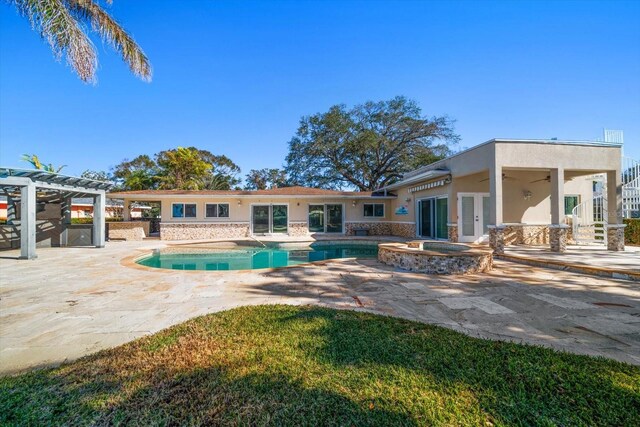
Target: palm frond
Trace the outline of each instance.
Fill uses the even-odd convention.
[[[62,0],[13,0],[19,12],[29,19],[33,28],[38,31],[49,44],[58,60],[65,54],[70,65],[84,82],[95,82],[95,75],[97,67],[97,57],[94,46]]]
[[[29,163],[36,169],[43,169],[43,166],[40,161],[37,155],[33,154],[32,155],[24,154],[23,155],[21,159],[21,160]]]
[[[128,65],[132,73],[146,81],[150,81],[152,76],[152,70],[150,62],[140,46],[136,42],[101,6],[91,0],[66,0],[72,13],[78,17],[91,23],[92,29],[98,33],[104,41],[110,44],[113,48],[119,52],[123,59]]]

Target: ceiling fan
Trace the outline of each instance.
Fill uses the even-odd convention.
[[[535,183],[539,182],[544,181],[550,182],[551,178],[550,175],[548,175],[544,178],[532,181],[529,183]]]
[[[507,175],[503,173],[502,176],[502,180],[516,180],[516,178],[508,176]],[[486,178],[479,181],[477,182],[485,182],[489,180],[491,178]]]

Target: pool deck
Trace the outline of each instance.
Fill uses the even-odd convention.
[[[403,271],[382,265],[374,260],[333,260],[318,264],[267,271],[185,271],[130,267],[122,264],[123,259],[137,253],[141,254],[166,245],[163,241],[152,240],[140,242],[108,242],[106,248],[38,248],[38,259],[28,261],[13,259],[18,251],[0,252],[0,374],[10,374],[21,370],[61,363],[153,333],[196,316],[244,305],[263,304],[312,304],[391,315],[447,327],[473,336],[541,345],[581,354],[597,355],[640,365],[640,285],[635,282],[536,267],[499,260],[491,273],[451,276],[433,276]]]
[[[566,252],[560,253],[550,251],[548,246],[506,246],[504,255],[500,256],[501,259],[523,263],[529,265],[556,269],[605,277],[640,281],[640,246],[627,246],[623,252],[608,251],[601,245],[569,245]]]

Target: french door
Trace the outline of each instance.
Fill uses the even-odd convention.
[[[288,205],[252,205],[252,212],[251,216],[252,222],[252,234],[256,235],[263,234],[274,234],[272,233],[284,234],[288,232]]]
[[[308,221],[308,227],[310,232],[315,233],[342,233],[344,220],[343,215],[343,204],[316,204],[318,205],[309,204]]]
[[[448,233],[447,223],[448,215],[448,197],[432,197],[430,198],[422,199],[418,201],[418,235],[421,237],[435,239],[448,239]]]
[[[458,237],[460,242],[473,242],[480,243],[488,240],[488,228],[490,217],[490,197],[488,193],[458,193]]]

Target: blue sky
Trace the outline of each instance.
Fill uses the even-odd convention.
[[[116,0],[110,11],[135,37],[152,61],[155,76],[150,84],[135,78],[113,50],[96,40],[100,64],[97,86],[82,84],[65,63],[56,62],[47,46],[9,4],[0,3],[0,165],[25,166],[19,159],[22,153],[34,153],[54,165],[67,164],[66,174],[80,174],[84,169],[107,170],[124,159],[179,146],[194,146],[231,157],[246,173],[253,168],[281,166],[301,116],[327,110],[333,104],[344,103],[348,105],[402,95],[418,100],[426,115],[447,115],[457,120],[456,131],[463,137],[459,147],[470,147],[494,137],[582,139],[600,138],[603,127],[625,130],[626,153],[640,160],[640,1],[528,2],[524,1],[372,2],[348,1],[271,1],[245,2]]]

